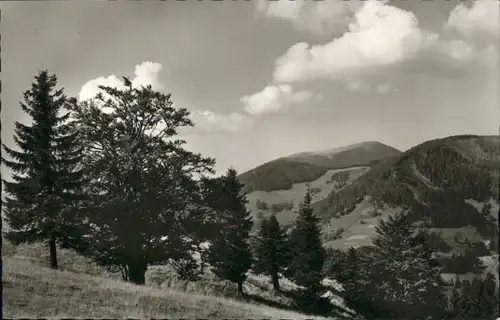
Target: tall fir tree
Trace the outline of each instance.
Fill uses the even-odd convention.
[[[215,235],[210,249],[209,262],[214,273],[221,278],[238,284],[238,295],[243,295],[243,284],[247,277],[247,273],[252,266],[253,260],[249,242],[250,238],[250,233],[253,223],[251,214],[246,208],[247,201],[246,196],[243,192],[243,185],[239,182],[236,170],[231,167],[224,176],[218,179],[217,187],[213,195],[216,200],[212,202],[214,210],[217,212],[217,220],[219,224],[220,231]]]
[[[341,254],[337,268],[330,271],[329,276],[336,279],[341,282],[344,290],[340,293],[348,306],[359,314],[364,316],[368,319],[375,318],[388,318],[390,314],[388,310],[378,301],[379,297],[375,282],[372,278],[372,274],[375,274],[373,267],[374,263],[373,250],[369,247],[364,247],[356,248],[351,247],[347,252]]]
[[[319,225],[319,219],[314,215],[311,205],[312,198],[308,188],[303,201],[300,205],[300,210],[293,229],[290,235],[290,260],[289,265],[286,271],[286,276],[300,286],[304,287],[300,300],[301,308],[312,311],[318,309],[323,291],[322,281],[324,277],[323,274],[323,267],[326,256],[326,252],[321,242],[321,233]]]
[[[288,263],[288,250],[287,235],[281,228],[276,216],[274,214],[268,219],[263,220],[257,238],[256,255],[253,269],[256,273],[270,276],[274,292],[276,293],[280,292],[280,287],[279,280],[280,276],[284,271]]]
[[[394,216],[390,216],[387,221],[381,220],[376,229],[377,234],[372,241],[373,248],[375,255],[371,271],[371,277],[375,283],[381,304],[391,312],[391,316],[397,318],[410,314],[417,317],[436,316],[441,316],[445,310],[442,301],[445,301],[444,294],[444,284],[440,274],[441,269],[436,262],[428,234],[417,231],[405,214],[401,213]]]
[[[5,217],[9,227],[6,237],[15,244],[47,241],[49,249],[50,268],[58,269],[57,245],[70,246],[77,241],[75,229],[83,220],[76,214],[79,201],[83,199],[82,191],[84,182],[83,168],[81,162],[83,155],[76,131],[70,119],[70,113],[60,114],[67,105],[68,101],[63,89],[57,89],[57,75],[50,75],[47,70],[40,70],[30,88],[24,92],[24,102],[20,102],[22,110],[30,116],[33,122],[29,126],[16,121],[14,139],[18,151],[3,145],[3,149],[10,159],[2,157],[2,163],[12,171],[12,181],[3,180],[7,196],[4,202]]]

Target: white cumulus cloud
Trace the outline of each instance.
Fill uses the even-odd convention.
[[[282,56],[277,59],[274,80],[280,82],[286,82],[305,81],[320,78],[337,78],[346,73],[362,72],[372,68],[395,65],[413,57],[424,46],[433,38],[431,34],[426,33],[419,28],[417,19],[413,13],[386,4],[375,0],[369,0],[355,13],[354,18],[348,25],[348,31],[341,36],[325,44],[319,45],[313,45],[303,42],[295,44]]]
[[[355,0],[348,1],[340,0],[316,1],[297,0],[293,1],[278,1],[258,0],[256,3],[257,12],[269,18],[276,18],[288,21],[297,29],[319,34],[343,33],[353,18],[354,13],[363,5],[363,1]]]
[[[222,114],[206,110],[198,110],[191,113],[191,118],[195,125],[194,131],[199,131],[216,133],[227,132],[231,132],[248,129],[253,123],[253,119],[243,114],[239,113]]]
[[[376,89],[379,94],[385,94],[389,92],[392,89],[390,85],[386,83],[381,84],[377,85]]]
[[[134,88],[151,85],[154,90],[162,90],[164,86],[159,77],[160,72],[162,69],[162,64],[154,62],[145,61],[140,64],[136,65],[134,69],[134,76],[130,79]],[[113,74],[106,77],[102,76],[88,81],[82,86],[77,98],[81,101],[94,98],[99,92],[103,91],[98,88],[100,86],[106,86],[115,87],[120,89],[124,89],[122,79]]]
[[[244,105],[244,109],[248,114],[255,115],[259,115],[276,112],[285,107],[295,104],[302,103],[315,98],[320,98],[320,96],[307,91],[302,91],[294,92],[291,86],[287,84],[281,85],[269,85],[259,92],[251,95],[247,95],[241,98],[241,101]]]
[[[252,125],[252,119],[240,113],[222,114],[206,110],[196,110],[191,112],[190,116],[195,125],[194,131],[199,132],[229,132],[247,128]],[[133,77],[130,78],[133,88],[151,85],[152,89],[158,91],[164,90],[165,86],[160,77],[160,73],[163,68],[161,64],[156,62],[145,61],[135,66]],[[99,86],[108,86],[120,89],[125,89],[121,78],[115,75],[108,76],[101,76],[86,82],[81,88],[77,100],[82,101],[94,98],[100,91],[106,99],[110,97],[100,89]],[[112,112],[112,110],[107,108],[102,108],[102,112]],[[160,123],[157,131],[163,128],[164,124]]]
[[[365,91],[369,90],[369,86],[366,84],[360,81],[356,80],[352,81],[349,81],[346,86],[348,90],[356,92]]]
[[[352,80],[347,82],[346,87],[349,90],[355,92],[368,92],[372,91],[376,92],[380,94],[385,94],[392,90],[392,86],[388,83],[380,83],[375,85],[375,84],[369,82],[365,82],[358,80]]]
[[[477,36],[492,36],[498,39],[500,32],[500,2],[497,0],[476,0],[469,6],[462,4],[457,5],[451,13],[449,18],[445,26],[450,29],[456,30],[466,37],[469,38]]]
[[[376,92],[385,93],[389,90],[376,84],[387,80],[386,74],[413,71],[450,76],[476,69],[478,65],[487,66],[497,65],[500,5],[498,0],[478,0],[469,5],[463,4],[457,5],[439,33],[422,29],[414,13],[391,5],[386,1],[369,0],[365,1],[311,1],[300,0],[296,1],[258,1],[256,10],[266,16],[290,21],[296,28],[323,34],[329,32],[332,37],[330,41],[320,44],[301,42],[292,45],[284,54],[277,58],[272,80],[279,84],[310,81],[318,79],[335,79],[345,82],[347,89],[353,91],[369,91],[369,79],[375,76],[380,78],[373,85]]]

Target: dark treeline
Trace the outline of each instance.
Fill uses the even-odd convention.
[[[70,248],[112,271],[121,273],[124,280],[143,285],[148,266],[171,264],[182,279],[197,281],[207,267],[220,278],[236,283],[240,297],[249,272],[268,276],[275,294],[284,294],[279,279],[288,278],[300,288],[293,295],[297,308],[309,313],[328,313],[334,308],[325,296],[327,290],[335,290],[324,286],[323,278],[337,279],[344,289],[337,293],[361,316],[369,319],[414,317],[420,319],[428,317],[452,319],[499,316],[492,302],[498,301],[498,289],[490,274],[486,279],[467,282],[444,283],[440,274],[455,267],[457,259],[466,265],[480,266],[479,256],[489,249],[471,243],[471,252],[462,257],[452,256],[449,261],[436,255],[438,251],[450,251],[439,235],[417,230],[413,224],[415,217],[426,213],[400,214],[379,223],[371,245],[347,251],[325,250],[321,240],[329,235],[321,235],[320,222],[311,205],[312,190],[308,189],[298,209],[298,216],[289,232],[285,232],[274,215],[266,219],[262,215],[256,235],[251,233],[254,222],[249,211],[243,185],[234,169],[230,167],[224,175],[213,177],[215,160],[187,150],[178,135],[180,128],[194,126],[186,109],[175,107],[170,95],[155,91],[150,86],[136,88],[124,77],[122,89],[101,86],[102,93],[87,101],[78,101],[65,95],[63,89],[57,89],[57,77],[41,69],[29,90],[25,92],[21,107],[33,120],[30,125],[15,123],[14,141],[17,149],[2,145],[5,153],[1,160],[12,172],[11,181],[3,180],[7,196],[3,202],[5,215],[9,228],[6,238],[15,244],[41,242],[47,243],[51,268],[58,269],[57,247]],[[263,202],[258,202],[259,209],[279,212],[285,208],[272,208]],[[485,225],[484,235],[494,235]],[[194,252],[199,252],[202,259],[195,259]],[[293,209],[293,204],[286,203],[286,209]],[[498,241],[489,246],[498,248]]]

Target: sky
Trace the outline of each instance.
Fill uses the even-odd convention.
[[[339,0],[317,1],[296,0],[178,1],[168,0],[163,2],[87,1],[0,2],[1,18],[2,142],[12,147],[13,121],[27,122],[28,118],[20,109],[19,102],[40,67],[56,74],[67,95],[83,100],[94,97],[100,84],[116,86],[122,76],[129,76],[136,86],[151,85],[154,89],[170,93],[175,106],[189,109],[196,127],[181,133],[189,149],[217,159],[216,169],[221,172],[232,166],[243,172],[272,159],[298,152],[327,149],[364,141],[379,141],[403,151],[424,141],[456,134],[499,135],[499,0],[457,1],[415,1]]]

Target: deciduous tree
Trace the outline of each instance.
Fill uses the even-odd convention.
[[[186,150],[183,141],[177,137],[179,128],[194,126],[186,109],[174,107],[170,94],[153,90],[151,86],[134,88],[128,79],[124,78],[121,87],[99,86],[102,91],[93,99],[76,103],[72,106],[80,133],[86,145],[86,165],[90,168],[89,173],[92,199],[87,203],[88,223],[85,230],[88,246],[80,251],[92,257],[100,264],[112,269],[120,269],[125,280],[140,284],[145,283],[145,273],[149,265],[170,263],[184,276],[194,275],[197,263],[191,254],[199,248],[200,241],[199,231],[204,229],[204,217],[207,210],[203,202],[201,186],[197,178],[213,172],[214,160]]]

